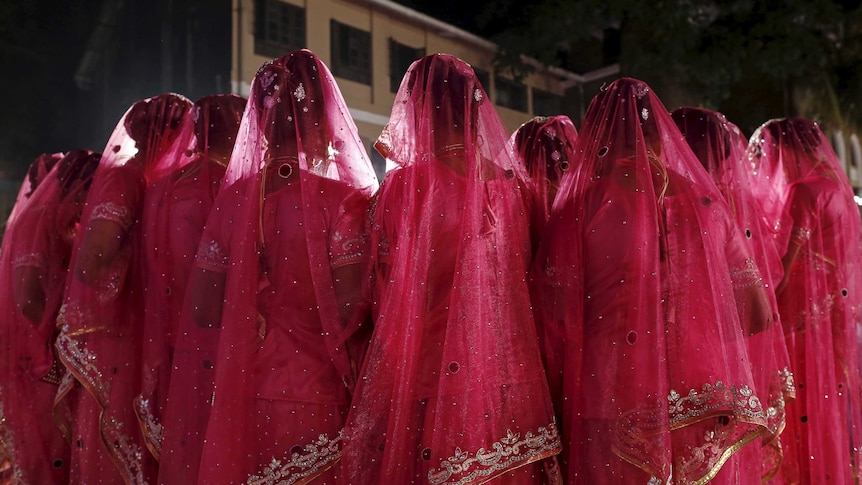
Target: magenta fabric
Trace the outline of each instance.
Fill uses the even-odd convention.
[[[361,262],[367,255],[363,233],[367,201],[378,182],[342,96],[329,69],[311,51],[298,50],[264,64],[255,76],[231,160],[206,226],[187,291],[189,307],[196,324],[211,332],[220,331],[211,409],[199,472],[199,483],[333,483],[335,465],[341,456],[342,429],[357,368],[344,343],[345,331],[360,295]]]
[[[32,193],[16,221],[7,227],[0,253],[0,275],[5,289],[0,296],[0,340],[4,349],[0,372],[0,404],[3,416],[0,420],[0,443],[9,461],[9,475],[16,481],[27,483],[62,483],[69,480],[69,446],[53,418],[53,401],[64,369],[56,361],[53,349],[55,334],[55,320],[61,304],[72,247],[85,198],[101,155],[84,149],[70,150],[40,181],[38,188]]]
[[[510,150],[508,133],[470,65],[452,56],[437,54],[414,61],[400,85],[388,125],[378,141],[378,150],[398,166],[389,172],[373,204],[371,243],[372,286],[369,298],[373,306],[374,328],[349,416],[342,468],[347,483],[425,483],[429,484],[528,483],[559,483],[554,456],[559,452],[560,443],[538,345],[526,279],[532,248],[530,231],[533,197],[523,185],[528,176],[520,158]]]
[[[786,453],[781,475],[789,483],[852,483],[859,476],[861,424],[858,342],[862,288],[859,277],[862,273],[859,214],[850,185],[829,143],[817,124],[810,120],[796,118],[772,120],[761,126],[751,137],[749,152],[752,163],[754,189],[765,219],[781,255],[784,275],[777,287],[778,303],[797,387],[797,400],[788,406],[787,430],[781,437]]]
[[[783,452],[779,437],[786,425],[785,404],[795,399],[796,390],[778,311],[775,289],[783,274],[780,257],[769,230],[765,225],[752,190],[750,163],[746,152],[748,141],[736,125],[730,122],[720,113],[701,108],[685,107],[674,110],[671,115],[700,162],[708,171],[720,192],[728,203],[763,280],[752,283],[766,287],[769,310],[773,315],[773,322],[767,330],[747,339],[753,374],[757,387],[767,398],[763,403],[767,412],[769,432],[762,440],[762,474],[764,479],[771,479],[779,473],[783,459]],[[759,311],[763,301],[747,299],[751,292],[738,292],[737,304],[741,319],[746,319],[749,313]]]
[[[563,426],[563,469],[568,484],[760,482],[760,446],[748,446],[768,433],[766,396],[757,388],[747,351],[746,336],[760,334],[772,324],[768,308],[741,321],[734,301],[740,292],[750,292],[750,299],[766,299],[760,277],[726,202],[684,140],[656,94],[643,82],[625,77],[612,83],[592,100],[579,133],[572,169],[564,176],[535,265],[536,293],[552,391]]]
[[[142,390],[135,400],[135,408],[148,449],[159,460],[166,426],[163,422],[171,377],[171,372],[188,276],[191,272],[200,237],[228,162],[245,105],[245,99],[234,95],[212,95],[195,102],[191,115],[195,122],[195,150],[189,156],[182,156],[182,164],[151,185],[146,192],[141,222],[143,255],[144,297]],[[184,414],[201,412],[189,401],[181,403]],[[188,387],[196,383],[180,381],[179,386]],[[174,483],[189,483],[183,479]]]
[[[80,386],[68,382],[61,386],[56,406],[71,413],[71,438],[73,443],[71,481],[78,483],[146,483],[155,480],[154,461],[145,448],[132,403],[141,388],[141,357],[144,295],[141,263],[143,259],[140,220],[148,186],[181,164],[192,140],[193,124],[190,116],[191,102],[176,94],[165,94],[134,103],[120,121],[105,148],[83,211],[81,228],[75,241],[64,301],[57,320],[60,332],[56,345],[60,359]]]
[[[38,156],[31,164],[24,179],[17,195],[15,204],[10,213],[7,222],[7,226],[13,222],[17,215],[26,204],[26,202],[56,163],[65,155],[61,152],[55,153],[45,153]]]
[[[539,199],[537,206],[542,217],[547,220],[563,174],[571,168],[571,162],[574,158],[574,145],[577,139],[577,130],[571,120],[564,114],[550,117],[536,117],[525,123],[514,132],[510,140],[515,150],[523,159],[529,176],[527,180]]]

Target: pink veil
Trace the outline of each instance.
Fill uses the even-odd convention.
[[[683,139],[658,97],[643,81],[625,78],[613,82],[592,100],[579,133],[572,170],[565,173],[536,262],[535,271],[549,373],[558,412],[562,413],[565,475],[570,483],[701,483],[723,476],[732,481],[733,471],[718,475],[727,462],[756,468],[741,471],[744,476],[759,476],[759,457],[748,454],[758,448],[743,446],[768,432],[766,410],[751,373],[744,335],[759,333],[771,323],[768,311],[748,321],[740,321],[733,296],[738,288],[758,289],[759,273],[750,266],[743,239],[722,196]]]
[[[117,125],[105,148],[83,211],[81,228],[75,241],[64,301],[57,320],[60,331],[56,346],[61,361],[87,394],[76,393],[71,381],[63,381],[57,400],[58,408],[75,409],[71,423],[61,423],[69,431],[77,447],[73,458],[72,481],[91,482],[117,472],[126,483],[143,483],[153,480],[152,462],[145,450],[132,404],[141,387],[141,350],[143,303],[142,253],[139,222],[148,186],[182,164],[192,138],[193,128],[189,100],[175,94],[163,94],[133,104]]]
[[[348,421],[342,469],[349,483],[484,483],[504,474],[541,472],[541,460],[557,455],[560,445],[539,352],[526,282],[527,269],[532,253],[530,238],[531,197],[524,186],[528,176],[519,157],[508,146],[508,133],[470,66],[455,57],[437,53],[414,62],[400,84],[388,126],[378,140],[378,150],[399,167],[389,172],[374,203],[371,242],[372,251],[374,328]],[[537,475],[530,483],[540,483]]]
[[[781,438],[787,449],[783,474],[788,479],[814,482],[850,483],[859,475],[861,426],[860,385],[857,355],[862,297],[859,211],[853,200],[853,191],[826,137],[814,121],[796,118],[772,120],[761,126],[752,136],[749,148],[755,193],[782,257],[784,276],[777,286],[778,302],[797,388],[797,400],[788,407],[788,428]]]
[[[345,282],[336,277],[343,262],[354,262],[365,253],[362,235],[338,225],[345,218],[356,218],[361,229],[367,199],[378,183],[342,96],[329,69],[310,50],[298,50],[263,65],[255,76],[228,169],[206,226],[187,293],[196,324],[221,327],[212,406],[198,479],[203,483],[307,483],[332,467],[341,456],[341,430],[356,369],[343,344],[347,314],[358,296],[359,276],[353,283],[354,301],[342,299]],[[279,355],[279,348],[288,349],[289,355]]]
[[[7,227],[0,256],[0,276],[6,289],[0,296],[0,340],[3,344],[3,361],[0,370],[0,403],[4,415],[0,425],[0,443],[11,463],[11,473],[30,483],[53,483],[68,480],[68,445],[52,419],[53,400],[61,374],[54,357],[55,320],[64,293],[66,273],[82,207],[101,155],[87,150],[79,149],[68,152],[40,181],[38,188],[30,194],[27,204],[19,213],[19,218]]]
[[[764,479],[772,478],[780,469],[782,461],[782,450],[778,437],[783,432],[786,422],[785,404],[795,398],[795,388],[782,327],[779,322],[775,289],[783,273],[779,256],[770,232],[765,225],[752,191],[751,174],[747,152],[748,141],[736,125],[730,122],[720,113],[701,108],[683,107],[673,111],[671,115],[682,133],[728,203],[763,279],[760,284],[767,289],[766,294],[775,323],[769,329],[747,339],[754,377],[759,391],[768,398],[765,403],[770,433],[763,438],[764,449],[762,454]],[[745,319],[748,312],[755,311],[761,302],[745,300],[749,293],[739,292],[737,302],[740,318]]]
[[[23,207],[28,199],[53,167],[65,154],[58,152],[56,153],[45,153],[38,156],[31,164],[23,181],[16,198],[16,202],[7,220],[7,226],[12,222]]]
[[[537,206],[546,221],[563,175],[571,166],[571,161],[574,157],[574,145],[577,139],[577,131],[571,120],[565,114],[549,117],[536,117],[525,123],[513,134],[510,141],[513,145],[515,150],[523,159],[529,176],[528,181],[534,188],[540,202]]]
[[[163,420],[187,280],[192,268],[200,237],[226,168],[245,105],[245,100],[239,96],[227,94],[207,96],[195,102],[191,114],[194,120],[195,146],[192,155],[181,157],[181,163],[151,186],[146,193],[141,223],[143,244],[145,289],[145,310],[143,326],[143,370],[141,394],[135,399],[135,408],[147,446],[154,456],[159,459],[164,431]],[[195,330],[187,327],[186,332]]]
[[[150,444],[159,454],[159,483],[196,483],[213,384],[213,366],[217,344],[217,331],[196,327],[188,312],[183,312],[188,276],[191,272],[200,238],[230,157],[245,106],[245,99],[235,95],[210,95],[195,101],[194,113],[197,151],[192,162],[165,178],[159,186],[164,196],[149,207],[156,246],[164,249],[159,255],[160,265],[168,264],[170,281],[153,281],[157,286],[166,283],[171,289],[163,303],[169,304],[153,307],[170,313],[165,319],[170,333],[157,340],[153,337],[154,346],[144,352],[152,358],[145,362],[145,369],[159,370],[152,380],[157,398],[149,400],[150,406],[159,405],[151,415],[157,425],[147,427],[155,432]],[[147,326],[151,330],[160,331],[161,327]]]

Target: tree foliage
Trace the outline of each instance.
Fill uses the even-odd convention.
[[[780,99],[779,106],[764,114],[774,116],[807,115],[846,127],[862,127],[859,100],[862,77],[862,9],[857,1],[809,0],[605,0],[540,0],[532,2],[517,0],[491,0],[481,15],[480,22],[501,49],[496,61],[498,68],[522,75],[533,69],[519,60],[521,52],[546,64],[576,70],[584,42],[602,38],[605,32],[619,32],[619,58],[622,74],[643,79],[652,84],[671,85],[693,94],[700,104],[717,109],[732,106],[732,96],[753,89]]]

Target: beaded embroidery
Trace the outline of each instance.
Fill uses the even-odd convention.
[[[162,447],[163,437],[163,426],[156,418],[152,412],[149,399],[144,399],[140,394],[135,400],[135,410],[137,415],[143,426],[143,434],[148,446],[154,449],[156,455],[159,455]]]
[[[39,253],[29,253],[15,257],[12,263],[12,267],[15,268],[26,266],[40,268],[44,268],[46,265],[46,263],[44,255]]]
[[[202,245],[196,257],[196,263],[202,267],[210,269],[215,269],[224,270],[228,268],[228,257],[217,241],[211,239],[209,243]]]
[[[488,449],[480,448],[471,458],[470,453],[457,448],[451,457],[441,460],[439,467],[428,470],[428,481],[429,485],[460,485],[471,483],[479,477],[489,477],[496,473],[517,467],[545,457],[560,449],[561,443],[555,423],[551,422],[547,427],[539,427],[536,433],[529,431],[521,438],[521,434],[507,430],[507,436],[490,445]]]
[[[732,268],[730,272],[732,282],[734,289],[739,289],[754,286],[758,286],[762,285],[762,276],[753,258],[746,258],[742,267]]]
[[[334,463],[341,458],[341,444],[343,440],[343,431],[339,431],[335,438],[330,439],[324,434],[320,434],[317,440],[305,446],[301,453],[294,453],[289,457],[280,459],[273,457],[271,462],[267,465],[259,475],[250,475],[247,481],[247,485],[289,485],[313,476],[325,470]]]
[[[132,214],[129,208],[111,202],[107,202],[98,205],[94,208],[89,219],[95,220],[95,219],[111,221],[117,223],[125,231],[129,229],[133,223]]]

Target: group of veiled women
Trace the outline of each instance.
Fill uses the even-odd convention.
[[[375,147],[393,166],[380,186],[334,78],[315,54],[301,49],[263,64],[252,82],[248,101],[233,95],[208,96],[194,103],[171,93],[136,102],[123,116],[101,154],[80,150],[36,160],[7,224],[0,256],[0,367],[0,443],[5,456],[3,475],[10,483],[253,484],[572,484],[854,483],[862,467],[859,345],[860,311],[860,223],[851,188],[819,126],[804,119],[769,120],[749,140],[719,113],[692,107],[669,112],[644,82],[620,78],[595,95],[579,132],[566,116],[533,119],[510,137],[470,65],[443,53],[420,58],[408,69],[395,98],[391,116]]]

